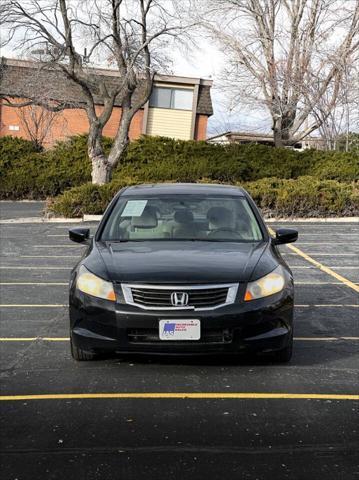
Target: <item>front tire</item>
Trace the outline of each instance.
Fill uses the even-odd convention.
[[[76,347],[73,342],[72,338],[70,339],[71,353],[72,357],[77,361],[90,361],[94,359],[95,358],[95,354],[90,352],[88,352]]]

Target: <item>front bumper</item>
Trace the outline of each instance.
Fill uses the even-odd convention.
[[[149,353],[154,354],[180,354],[238,353],[251,351],[270,352],[284,349],[291,342],[293,323],[293,290],[288,288],[270,297],[249,302],[239,302],[213,310],[203,311],[188,310],[180,311],[148,311],[129,305],[112,302],[89,296],[73,289],[70,296],[70,326],[72,340],[76,347],[89,352]],[[199,319],[201,323],[201,339],[194,341],[164,341],[159,339],[159,319]]]

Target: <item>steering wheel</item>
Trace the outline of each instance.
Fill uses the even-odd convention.
[[[236,230],[229,228],[225,227],[227,228],[219,228],[211,231],[207,236],[208,237],[215,237],[219,232],[219,234],[223,232],[228,232],[233,236],[230,238],[236,238],[240,239],[242,238],[241,236]]]

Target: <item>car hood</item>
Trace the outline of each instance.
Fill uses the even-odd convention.
[[[97,244],[97,249],[103,260],[111,281],[145,283],[176,284],[244,282],[248,281],[267,246],[265,242],[256,243],[212,242],[179,242],[154,241],[140,243],[132,242],[120,243],[102,242]]]

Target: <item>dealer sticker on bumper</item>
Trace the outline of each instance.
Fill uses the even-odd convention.
[[[200,320],[196,319],[187,319],[185,320],[160,320],[159,325],[159,336],[160,340],[200,340]]]

